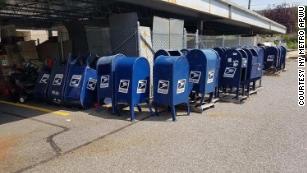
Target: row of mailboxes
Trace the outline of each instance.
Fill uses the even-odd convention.
[[[286,65],[286,59],[287,49],[283,46],[271,46],[269,47],[263,47],[265,53],[264,54],[264,70],[275,69],[276,71],[283,70],[285,69]]]
[[[139,104],[144,103],[149,103],[149,99],[150,69],[147,59],[140,57],[127,57],[121,54],[105,57],[100,58],[97,63],[97,74],[98,78],[97,91],[97,99],[99,104],[105,104],[107,99],[112,100],[112,113],[119,111],[119,104],[128,104],[130,109],[130,116],[132,121],[135,120],[135,115],[134,108],[138,107],[141,112]]]
[[[209,94],[209,101],[222,90],[236,88],[236,97],[239,98],[239,90],[244,95],[245,91],[250,89],[250,84],[261,79],[264,61],[268,66],[270,50],[262,47],[250,47],[248,48],[231,48],[199,49],[175,51],[160,50],[155,54],[155,58],[153,70],[153,98],[152,102],[156,113],[159,106],[167,106],[171,110],[173,120],[176,120],[176,113],[175,106],[182,104],[186,104],[188,115],[190,111],[190,102],[193,98],[201,105],[208,102],[204,97]],[[142,57],[128,57],[118,53],[117,55],[102,57],[97,60],[96,56],[89,55],[81,56],[71,56],[66,64],[57,63],[52,70],[46,68],[41,74],[36,87],[36,95],[42,97],[46,98],[54,102],[73,105],[79,105],[85,108],[90,107],[96,100],[100,105],[112,102],[112,113],[118,112],[122,104],[129,105],[131,121],[135,119],[134,107],[138,107],[141,112],[140,104],[145,103],[149,104],[150,82],[150,68],[147,59]],[[279,53],[277,49],[272,50],[273,54],[280,57],[285,56],[284,50],[281,47]],[[151,106],[149,106],[150,111],[151,113]],[[276,63],[274,58],[273,63]]]
[[[232,88],[236,88],[236,98],[239,98],[239,94],[240,88],[244,96],[246,90],[248,94],[250,90],[250,84],[253,83],[253,89],[255,89],[255,84],[257,80],[261,80],[263,67],[263,53],[257,48],[235,48],[224,50],[226,49],[217,48],[215,49],[221,56],[221,61],[220,84],[220,88],[222,88],[224,92],[229,88],[232,92]]]
[[[190,89],[188,81],[189,77],[189,66],[187,58],[184,56],[170,56],[160,55],[155,59],[154,66],[154,71],[153,75],[154,83],[153,81],[154,89],[153,104],[157,115],[157,107],[162,105],[169,107],[172,113],[173,122],[176,120],[176,113],[175,106],[181,104],[186,104],[188,115],[190,111],[189,108],[189,94]]]
[[[96,83],[97,81],[96,72],[95,68],[90,65],[96,60],[96,56],[89,55],[79,56],[70,56],[66,63],[62,63],[58,60],[54,65],[52,69],[43,69],[39,76],[35,87],[34,94],[36,98],[41,99],[45,99],[58,104],[64,104],[78,106],[85,108],[90,107],[95,100]]]
[[[216,51],[212,49],[201,50],[199,49],[194,49],[192,50],[185,50],[186,55],[176,56],[164,55],[160,55],[155,59],[154,68],[154,93],[153,104],[157,113],[157,106],[161,105],[168,106],[172,113],[173,120],[176,120],[176,113],[175,106],[181,104],[186,104],[188,115],[190,111],[189,104],[194,97],[191,97],[191,93],[200,96],[199,107],[204,103],[206,94],[210,94],[210,99],[218,88],[220,61],[220,59]],[[162,51],[160,50],[158,53]]]

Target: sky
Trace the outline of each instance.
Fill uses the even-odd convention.
[[[251,9],[254,10],[259,10],[266,9],[270,4],[271,6],[275,4],[275,5],[284,4],[282,3],[287,3],[299,5],[306,5],[307,7],[307,0],[251,0]],[[248,6],[248,0],[228,0],[231,1],[247,8]]]

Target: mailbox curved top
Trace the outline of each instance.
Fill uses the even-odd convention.
[[[276,54],[275,53],[277,54],[278,52],[278,48],[274,46],[268,46],[270,47],[265,47],[265,49],[268,54],[272,53]]]
[[[226,57],[226,49],[222,47],[218,47],[214,48],[214,49],[222,59]]]
[[[185,65],[188,64],[188,61],[186,57],[184,56],[168,56],[160,55],[162,56],[158,56],[155,61],[155,65],[160,65],[173,64],[173,66],[177,66],[177,65],[179,66],[185,64]]]
[[[154,56],[154,60],[158,57],[162,55],[167,56],[180,56],[184,54],[183,52],[176,50],[169,50],[161,49],[157,51]]]
[[[154,55],[154,60],[158,57],[162,55],[166,56],[170,56],[169,55],[168,51],[164,50],[165,49],[161,49],[157,51],[156,51]]]
[[[249,49],[253,56],[258,56],[259,55],[258,51],[254,48],[249,48]]]
[[[204,50],[198,49],[193,49],[188,53],[187,58],[189,62],[189,64],[200,65],[200,64],[204,65],[208,63],[209,62],[214,62],[218,61],[219,56],[218,56],[217,52],[212,49],[202,49]]]
[[[96,68],[98,71],[99,74],[99,70],[97,69],[101,68],[101,66],[108,64],[112,64],[112,71],[116,70],[115,69],[116,62],[119,61],[117,60],[126,56],[122,54],[118,54],[110,56],[105,56],[98,59],[97,63]]]
[[[116,64],[116,68],[119,68],[118,72],[124,73],[126,72],[125,69],[131,69],[133,70],[136,66],[140,66],[144,72],[147,69],[149,69],[149,63],[147,59],[143,57],[123,57],[125,58],[121,58]]]
[[[105,64],[113,63],[111,62],[115,60],[118,58],[121,58],[126,56],[122,54],[115,54],[117,55],[108,56],[104,56],[100,58],[99,59],[97,62],[97,69],[98,67],[99,66]]]

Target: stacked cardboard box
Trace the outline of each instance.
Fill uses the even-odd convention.
[[[36,48],[35,41],[31,40],[32,41],[28,41],[18,42],[17,44],[20,54],[26,61],[33,59],[38,59],[38,56]]]

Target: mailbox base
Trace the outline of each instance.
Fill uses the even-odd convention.
[[[176,111],[176,107],[177,105],[168,105],[168,111],[170,111],[172,115],[172,120],[175,121],[176,121],[176,115],[177,115]],[[154,108],[154,115],[159,116],[159,113],[162,113],[158,111],[158,107],[161,106],[166,106],[164,105],[160,105],[156,103],[152,103],[152,104]],[[186,106],[187,115],[190,115],[191,110],[190,105],[189,103],[181,103],[183,104],[187,105]],[[177,104],[179,105],[181,104]],[[163,110],[162,112],[164,112]]]
[[[232,94],[229,94],[225,95],[221,95],[220,100],[220,101],[225,102],[230,102],[238,104],[242,104],[244,101],[245,100],[249,97],[245,96],[241,96],[237,97],[236,96]]]

